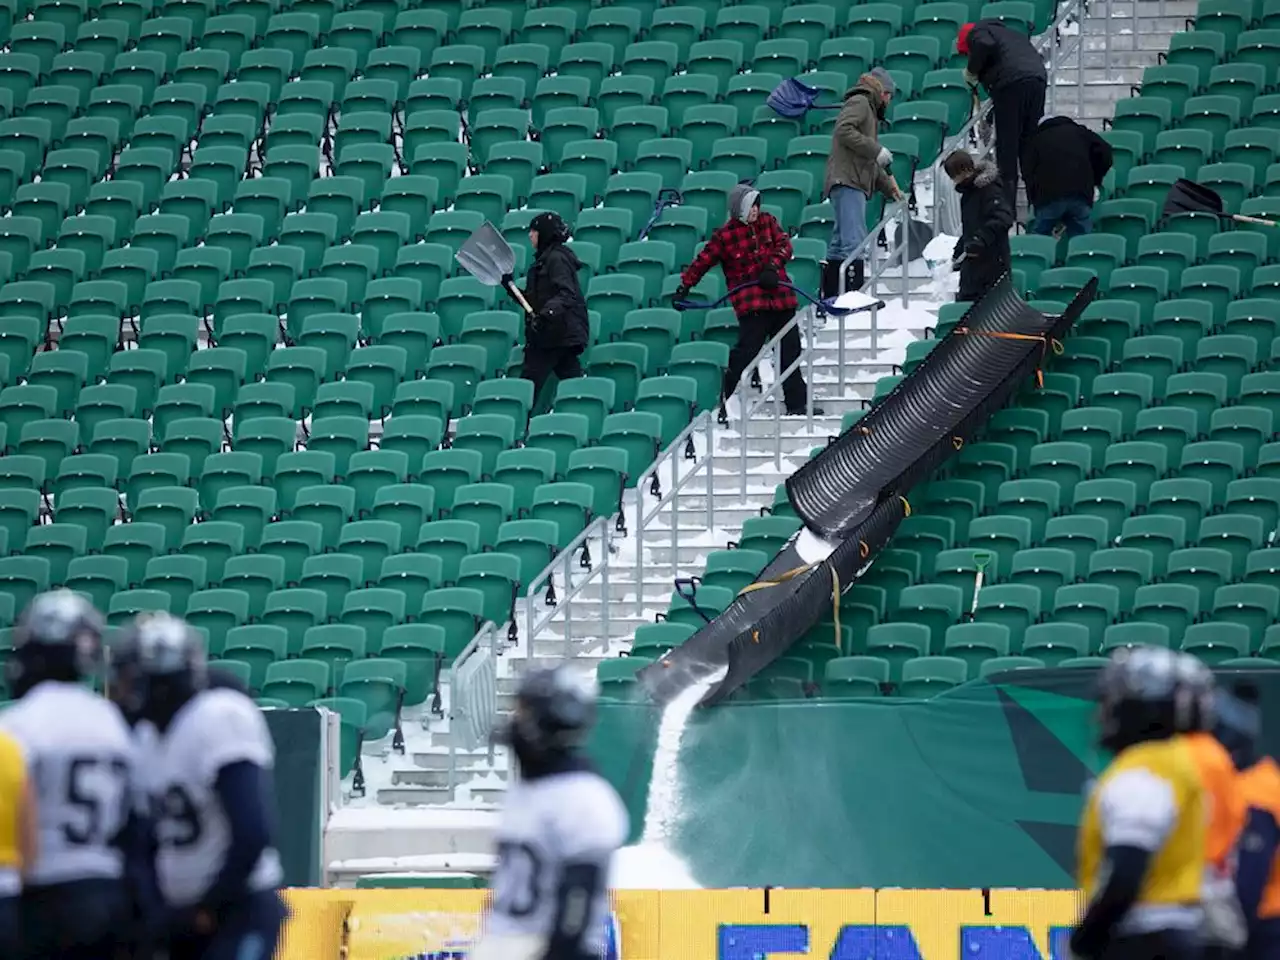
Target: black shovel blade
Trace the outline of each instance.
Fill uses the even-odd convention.
[[[1162,212],[1164,217],[1188,213],[1199,213],[1218,216],[1224,215],[1224,204],[1221,197],[1212,189],[1186,179],[1178,179],[1171,188],[1165,200]]]

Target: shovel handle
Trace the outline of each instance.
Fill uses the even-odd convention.
[[[529,316],[533,315],[534,311],[524,296],[514,283],[510,282],[506,284],[506,289]]]
[[[1273,220],[1258,218],[1244,215],[1234,214],[1229,217],[1235,222],[1249,223],[1273,227],[1280,226],[1280,222]]]

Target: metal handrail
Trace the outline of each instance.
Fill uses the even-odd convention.
[[[458,743],[456,720],[461,718],[458,696],[459,689],[457,682],[459,667],[478,651],[483,641],[488,638],[488,654],[496,659],[498,651],[498,627],[493,621],[486,621],[463,649],[454,659],[448,670],[449,704],[449,721],[448,788],[451,795],[457,785]],[[489,730],[494,729],[497,717],[495,680],[494,689],[494,711],[488,719]],[[494,759],[494,745],[490,737],[488,747],[488,760],[491,767]]]
[[[595,518],[530,581],[525,592],[525,625],[526,657],[533,659],[536,634],[561,612],[565,615],[565,627],[563,639],[563,655],[568,658],[572,639],[572,601],[588,583],[600,577],[600,618],[607,643],[609,625],[608,576],[612,553],[608,545],[611,516],[601,516]],[[535,614],[536,604],[533,599],[543,583],[553,583],[551,578],[557,568],[563,568],[564,578],[563,592],[550,610],[540,617]],[[574,555],[587,547],[590,540],[598,534],[603,545],[599,558],[590,564],[586,575],[573,582],[571,565]]]
[[[905,308],[909,303],[908,266],[907,252],[910,214],[906,200],[895,202],[887,207],[890,211],[867,234],[863,241],[841,262],[839,274],[840,289],[843,294],[849,265],[856,260],[868,260],[869,264],[864,281],[864,290],[874,296],[876,281],[882,278],[883,272],[900,252],[903,273],[900,294],[901,303]],[[886,237],[888,226],[896,220],[899,224],[898,238],[894,249],[889,252],[878,267],[872,265],[878,260],[873,255],[882,232]]]
[[[706,483],[706,515],[708,528],[714,527],[714,473],[713,469],[716,420],[712,411],[703,411],[666,447],[643,473],[636,487],[637,497],[635,582],[638,602],[643,602],[645,532],[650,522],[656,518],[668,504],[672,505],[671,537],[673,558],[677,555],[679,539],[678,526],[679,517],[678,496],[681,491],[699,471],[705,469]],[[670,481],[665,493],[660,493],[656,504],[646,512],[643,490],[651,484],[658,483],[661,468],[670,462]],[[694,435],[704,430],[706,439],[702,458],[697,456],[697,446],[693,442]],[[693,465],[681,476],[680,465],[688,462],[687,451],[690,447],[694,450]]]

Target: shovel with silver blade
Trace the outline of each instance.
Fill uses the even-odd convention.
[[[503,278],[513,272],[515,264],[514,252],[499,232],[490,222],[486,221],[463,243],[455,255],[457,262],[476,279],[487,286],[502,286],[515,299],[528,315],[533,315],[534,311],[521,292],[510,282],[504,283]]]

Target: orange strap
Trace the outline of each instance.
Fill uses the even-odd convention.
[[[1044,363],[1050,350],[1056,355],[1062,355],[1063,347],[1060,342],[1045,335],[1030,335],[999,331],[979,331],[963,326],[958,326],[952,332],[959,335],[971,335],[1018,341],[1035,341],[1041,344],[1041,360],[1036,370],[1036,380],[1038,388],[1043,388],[1044,383],[1043,372]]]

